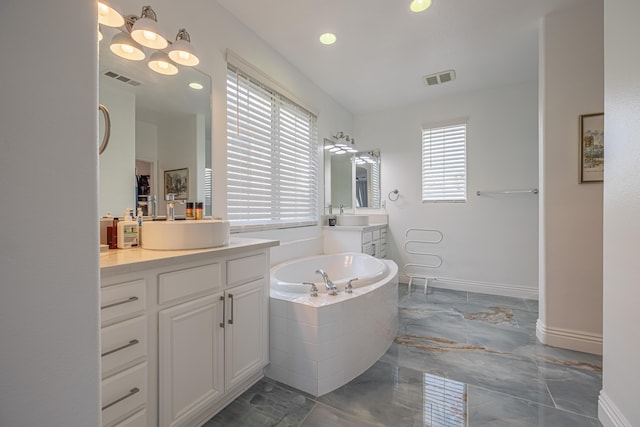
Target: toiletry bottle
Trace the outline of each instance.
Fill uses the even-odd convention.
[[[191,220],[195,219],[195,212],[194,207],[195,203],[193,202],[186,202],[186,218],[187,220]]]
[[[196,204],[195,215],[195,219],[198,220],[202,220],[203,218],[203,202],[197,202]]]
[[[139,207],[137,211],[137,216],[138,236],[138,246],[141,247],[142,245],[142,234],[143,216],[143,212],[142,208]]]

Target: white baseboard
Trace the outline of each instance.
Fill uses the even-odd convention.
[[[598,418],[604,427],[631,427],[631,424],[608,396],[604,390],[601,390],[599,395],[598,406]]]
[[[458,279],[435,277],[430,277],[428,286],[438,288],[487,294],[529,299],[538,299],[538,289],[517,285],[502,284],[473,281]],[[419,289],[424,289],[424,279],[420,278],[414,278],[412,285]],[[403,273],[400,273],[399,283],[407,284],[409,280],[409,276]]]
[[[603,339],[601,334],[594,334],[585,332],[566,329],[549,327],[545,326],[539,318],[536,324],[536,336],[541,343],[552,346],[594,354],[598,355],[602,355],[603,343]]]

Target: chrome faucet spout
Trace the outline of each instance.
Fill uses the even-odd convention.
[[[315,273],[321,275],[323,279],[326,288],[329,295],[337,295],[337,288],[335,284],[329,279],[328,275],[325,271],[321,269],[317,269]]]

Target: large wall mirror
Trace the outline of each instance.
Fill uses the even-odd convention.
[[[380,208],[380,150],[361,151],[353,154],[349,153],[336,154],[324,149],[325,175],[325,209],[330,203],[335,212],[342,205],[346,211],[350,212],[357,208]],[[332,144],[331,140],[325,140],[325,144]]]
[[[204,202],[206,216],[211,214],[211,80],[209,76],[193,68],[180,66],[178,74],[171,76],[158,74],[148,67],[147,60],[131,61],[116,56],[109,49],[110,40],[117,30],[102,28],[104,36],[100,44],[99,71],[99,102],[109,110],[111,126],[109,145],[99,158],[100,182],[99,212],[101,216],[109,212],[118,217],[125,209],[141,207],[145,215],[153,214],[153,199],[157,200],[157,215],[165,215],[165,194],[171,190],[165,189],[165,172],[170,171],[167,176],[177,176],[186,181],[179,197],[185,200]],[[103,120],[101,116],[100,135],[103,135]],[[185,209],[183,204],[176,209]]]

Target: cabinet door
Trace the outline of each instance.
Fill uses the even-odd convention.
[[[199,410],[210,405],[224,393],[224,331],[220,324],[224,322],[223,314],[224,300],[222,292],[159,311],[159,417],[161,426],[169,426],[180,425]]]
[[[268,362],[268,314],[267,310],[268,304],[265,279],[260,279],[250,283],[230,289],[225,293],[227,306],[226,311],[227,321],[225,335],[225,384],[227,389],[236,385],[263,368]]]

